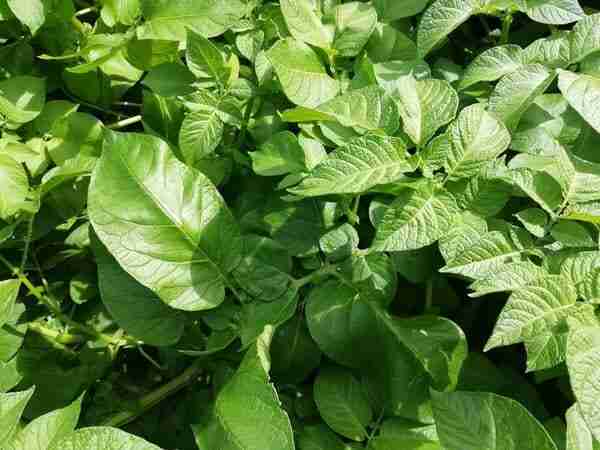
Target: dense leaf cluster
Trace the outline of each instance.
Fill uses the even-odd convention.
[[[357,450],[600,450],[600,63],[600,11],[596,1],[560,0],[0,0],[0,450]]]

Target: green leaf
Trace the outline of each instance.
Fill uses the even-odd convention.
[[[88,427],[76,431],[59,440],[51,447],[47,450],[160,450],[160,448],[148,442],[141,438],[123,431],[116,428],[102,427]]]
[[[136,21],[141,13],[140,6],[140,0],[104,0],[101,12],[102,20],[110,27],[112,27],[119,23],[126,25],[133,25]]]
[[[569,408],[566,414],[567,430],[567,437],[566,450],[600,450],[600,442],[594,438],[589,427],[582,417],[579,406],[576,402],[574,405]]]
[[[545,237],[546,232],[546,228],[549,222],[547,214],[542,210],[538,208],[529,208],[514,215],[530,233],[539,238]]]
[[[307,170],[307,164],[305,152],[301,145],[299,144],[298,139],[294,134],[288,131],[274,134],[268,141],[261,145],[258,151],[250,153],[254,172],[262,176],[277,176],[292,173],[303,172]]]
[[[585,13],[579,4],[579,0],[525,0],[527,15],[534,21],[547,24],[563,25],[578,21],[585,17]]]
[[[371,5],[356,1],[336,6],[331,13],[335,18],[335,36],[333,44],[333,48],[340,57],[353,57],[358,55],[367,43],[377,24],[378,17],[375,8]]]
[[[571,58],[571,53],[570,42],[571,32],[555,32],[550,37],[541,38],[531,43],[524,51],[525,60],[530,64],[539,63],[551,68],[565,68],[570,64]]]
[[[600,22],[600,12],[586,17],[579,21],[573,28],[571,36],[571,63],[576,63],[581,61],[588,56],[597,51],[600,50],[600,30],[599,26]]]
[[[572,107],[598,132],[600,132],[600,107],[598,103],[600,100],[600,78],[584,75],[576,74],[572,72],[559,70],[559,88]]]
[[[586,327],[575,330],[569,335],[567,347],[567,365],[569,373],[570,384],[576,399],[579,411],[594,438],[600,441],[600,433],[599,412],[600,404],[598,400],[600,393],[598,386],[600,375],[600,327]]]
[[[15,436],[14,440],[6,448],[6,450],[48,450],[58,441],[75,430],[79,418],[83,396],[81,396],[65,408],[52,411],[39,417],[27,424],[27,426]]]
[[[367,191],[374,186],[392,182],[402,178],[404,173],[411,172],[414,168],[409,160],[403,141],[397,138],[375,135],[369,135],[352,140],[332,153],[311,171],[309,175],[296,187],[289,189],[292,193],[303,196],[316,196],[334,194],[359,193]]]
[[[198,164],[201,160],[212,154],[221,142],[224,130],[224,124],[219,115],[216,100],[215,103],[202,105],[201,108],[186,115],[182,123],[179,136],[179,145],[184,161],[191,166]]]
[[[10,218],[22,209],[25,201],[29,192],[29,181],[26,173],[22,165],[6,154],[0,153],[0,183],[3,187],[0,191],[0,218],[5,220]]]
[[[311,425],[303,427],[303,428],[298,437],[298,450],[347,450],[346,445],[327,427],[323,425]]]
[[[19,21],[28,27],[32,35],[35,35],[37,32],[43,25],[46,20],[46,16],[48,13],[47,9],[50,5],[50,1],[38,0],[7,0],[7,3],[13,13]]]
[[[332,26],[324,25],[315,10],[314,3],[310,0],[281,0],[280,3],[284,19],[291,34],[297,40],[325,49],[329,49],[332,47],[334,38],[334,30]]]
[[[404,450],[443,450],[437,436],[435,425],[422,425],[414,423],[410,421],[398,418],[392,418],[385,421],[382,425],[379,433],[370,443],[369,450],[392,450],[400,448]]]
[[[289,287],[291,280],[292,260],[287,250],[269,238],[252,235],[244,237],[243,253],[241,261],[233,272],[234,277],[240,286],[252,296],[263,301],[272,301],[282,296]]]
[[[175,62],[167,62],[159,65],[151,69],[143,80],[143,84],[148,87],[157,94],[163,97],[171,97],[190,94],[195,91],[192,85],[196,79],[193,73],[183,65]]]
[[[281,297],[269,302],[253,301],[244,305],[242,317],[240,321],[240,328],[239,332],[242,343],[242,347],[245,348],[254,343],[261,334],[267,325],[275,327],[280,325],[291,319],[296,311],[298,301],[298,297],[294,289],[289,289]]]
[[[510,130],[514,130],[519,123],[521,117],[534,101],[536,97],[544,93],[555,77],[554,73],[538,63],[522,67],[520,70],[508,74],[501,78],[491,95],[489,101],[489,111],[499,117],[507,126]]]
[[[291,39],[287,39],[277,42],[267,53],[267,57],[272,64],[282,86],[284,92],[289,99],[297,105],[312,108],[320,105],[332,99],[339,93],[340,87],[338,82],[329,76],[317,54],[307,44]]]
[[[289,418],[285,412],[281,409],[276,390],[269,380],[270,361],[269,348],[273,331],[271,327],[266,327],[264,331],[253,346],[248,350],[238,370],[222,389],[217,398],[215,408],[216,414],[219,422],[233,442],[242,450],[295,450],[294,439]],[[256,426],[258,417],[248,414],[248,411],[260,411],[260,420],[269,424],[268,428]]]
[[[334,121],[346,127],[354,127],[360,130],[382,130],[391,135],[395,133],[399,126],[399,120],[398,111],[395,103],[382,89],[372,85],[364,88],[349,91],[319,106],[316,110],[300,107],[285,111],[282,115],[282,120],[290,122],[323,121]]]
[[[16,279],[1,281],[0,284],[0,328],[11,318],[15,302],[17,298],[21,282]]]
[[[550,232],[555,239],[565,246],[570,247],[597,247],[597,244],[587,229],[581,224],[574,222],[561,220],[553,226]]]
[[[9,393],[0,393],[0,442],[6,443],[9,442],[17,430],[22,413],[34,392],[34,388],[30,388],[29,390]]]
[[[435,419],[440,442],[445,450],[558,450],[548,433],[532,414],[516,401],[490,393],[466,392],[440,393],[432,391],[432,400]]]
[[[394,0],[374,0],[373,3],[380,19],[386,22],[391,22],[399,19],[416,15],[422,11],[427,6],[428,2],[421,0],[404,0],[400,1]]]
[[[373,412],[365,393],[359,381],[347,370],[332,367],[321,370],[314,384],[314,398],[320,414],[329,427],[346,438],[356,441],[363,441],[368,435],[367,428],[373,417]]]
[[[41,112],[45,103],[46,93],[46,84],[44,79],[31,76],[18,76],[6,80],[0,81],[0,114],[9,122],[17,126],[31,121],[37,117]]]
[[[239,262],[241,250],[240,232],[238,226],[217,190],[205,176],[179,162],[166,143],[158,138],[141,134],[112,132],[107,134],[102,157],[93,173],[89,196],[89,216],[99,238],[123,268],[139,282],[154,291],[165,303],[177,309],[198,310],[214,308],[224,300],[228,274]]]
[[[191,30],[208,38],[219,36],[236,23],[246,12],[246,4],[240,0],[192,0],[184,2],[173,2],[169,0],[140,0],[143,17],[147,20],[137,29],[139,39],[158,39],[184,41],[186,37],[186,30]]]
[[[98,279],[102,302],[118,324],[131,335],[149,345],[162,346],[168,346],[176,343],[182,337],[185,321],[184,315],[180,312],[167,306],[149,289],[141,285],[124,270],[110,254],[94,234],[91,241],[98,268]]]
[[[454,180],[469,177],[476,175],[487,162],[495,159],[507,149],[510,143],[511,137],[509,132],[502,122],[489,113],[481,105],[472,105],[462,110],[457,119],[451,124],[447,133],[450,140],[449,152],[446,156],[445,167],[449,179]]]
[[[545,270],[529,261],[523,261],[521,262],[510,262],[506,263],[501,266],[487,278],[483,278],[475,281],[469,286],[474,292],[469,294],[469,296],[475,298],[494,293],[503,292],[512,292],[517,291],[533,283],[540,278],[548,274]]]
[[[563,200],[562,190],[559,184],[551,176],[546,173],[525,168],[508,171],[506,179],[509,180],[520,189],[528,196],[536,202],[545,211],[553,217],[555,216],[555,211],[560,205]]]
[[[398,80],[398,87],[392,96],[398,103],[400,114],[403,120],[404,131],[408,134],[415,144],[422,146],[426,144],[440,127],[450,122],[456,115],[459,101],[457,93],[447,81],[434,79],[416,80],[411,76],[406,76]]]
[[[487,232],[488,228],[487,224],[484,218],[470,212],[466,211],[454,217],[450,228],[439,240],[439,251],[447,262],[451,260],[471,247]]]
[[[522,48],[517,45],[509,44],[493,47],[484,51],[473,60],[466,69],[458,85],[458,90],[463,90],[479,82],[486,81],[494,81],[499,79],[506,75],[517,71],[526,64],[526,57]]]
[[[208,39],[202,35],[189,30],[187,35],[186,52],[186,59],[187,65],[190,70],[196,77],[201,78],[214,80],[218,86],[223,87],[227,85],[231,75],[231,68],[226,65],[224,57],[220,50]]]
[[[559,276],[546,276],[512,294],[497,320],[493,333],[485,347],[486,351],[497,347],[510,345],[526,341],[546,332],[550,332],[571,313],[578,307],[576,303],[577,296],[574,287],[566,283],[564,279]]]
[[[377,232],[371,248],[378,251],[400,251],[416,249],[432,244],[447,232],[459,210],[452,195],[444,190],[437,190],[431,186],[426,186],[418,190],[405,189],[387,209],[381,221],[377,227]]]
[[[420,57],[424,58],[432,49],[452,32],[471,17],[479,12],[481,0],[436,0],[424,13],[419,24],[417,35],[417,44]]]
[[[474,279],[479,279],[486,278],[490,275],[498,271],[506,262],[515,260],[519,261],[521,256],[527,249],[519,246],[504,233],[497,231],[492,231],[483,235],[474,243],[462,252],[457,254],[447,262],[446,266],[439,271],[459,275]]]

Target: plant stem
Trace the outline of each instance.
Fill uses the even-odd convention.
[[[433,278],[429,278],[426,283],[426,287],[425,308],[425,312],[429,312],[432,308],[433,302]]]
[[[116,101],[118,102],[114,102],[113,105],[118,106],[128,107],[137,108],[142,108],[143,105],[139,103],[124,101]]]
[[[168,397],[176,393],[188,385],[195,381],[202,371],[201,362],[199,358],[182,373],[178,376],[152,392],[140,398],[137,403],[137,409],[130,411],[122,411],[105,420],[102,424],[103,426],[118,427],[128,424],[136,419]]]
[[[85,337],[80,335],[57,331],[46,326],[39,322],[29,322],[28,325],[28,329],[34,332],[50,339],[61,344],[67,345],[81,343],[86,341]]]
[[[28,219],[27,226],[27,232],[23,252],[20,267],[20,272],[23,272],[25,269],[28,257],[30,247],[33,233],[33,229],[34,215],[30,215],[32,216]]]
[[[112,129],[121,129],[133,124],[137,123],[142,121],[142,117],[141,115],[137,115],[132,117],[124,119],[112,124],[107,125],[107,128]]]
[[[509,41],[510,29],[513,21],[513,17],[512,14],[508,14],[506,15],[505,15],[502,21],[502,31],[500,40],[500,44],[503,45],[508,43]]]
[[[120,338],[116,339],[112,336],[102,333],[91,327],[79,323],[73,320],[54,305],[53,301],[48,297],[44,295],[42,291],[34,286],[24,273],[23,273],[0,254],[0,260],[21,282],[28,290],[40,303],[44,305],[58,318],[67,325],[83,334],[102,341],[110,345],[122,345],[127,343],[131,343],[132,339],[124,339]]]
[[[335,274],[335,266],[330,264],[325,264],[324,266],[308,275],[299,279],[295,279],[291,282],[296,290],[312,282],[317,278],[321,276],[331,274]]]
[[[78,17],[85,15],[89,13],[98,11],[98,8],[93,6],[92,6],[80,10],[75,13],[75,16]]]

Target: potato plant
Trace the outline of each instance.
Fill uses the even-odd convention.
[[[0,450],[600,450],[600,12],[597,0],[0,0]]]

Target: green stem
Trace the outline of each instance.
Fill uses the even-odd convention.
[[[30,247],[32,239],[33,231],[34,215],[30,215],[32,216],[28,219],[27,226],[27,232],[23,252],[20,267],[20,272],[24,271],[26,266]]]
[[[0,260],[21,282],[28,290],[40,303],[44,305],[58,318],[67,325],[83,334],[102,341],[110,345],[122,345],[134,342],[137,344],[137,342],[130,338],[127,339],[121,338],[116,339],[112,336],[102,333],[91,327],[79,323],[73,320],[67,315],[62,312],[58,307],[56,307],[51,299],[43,294],[42,290],[34,286],[24,273],[23,273],[0,254]]]
[[[427,312],[431,310],[433,305],[433,278],[429,278],[427,282],[426,283],[426,287],[425,308],[425,312]]]
[[[299,289],[307,284],[312,283],[316,279],[321,276],[335,274],[335,266],[330,264],[325,264],[324,266],[308,275],[299,279],[293,279],[292,284],[296,290]]]
[[[93,12],[97,12],[98,10],[98,8],[93,6],[92,7],[88,7],[80,10],[75,13],[75,17],[79,17],[87,14]]]
[[[112,124],[107,125],[107,128],[116,130],[124,128],[133,124],[134,124],[138,123],[142,121],[142,117],[141,115],[138,115],[124,119]]]
[[[112,427],[120,427],[133,421],[168,397],[178,392],[182,389],[196,380],[202,371],[201,360],[196,360],[194,363],[178,376],[159,388],[140,398],[137,403],[137,409],[130,411],[122,411],[105,420],[101,425]]]
[[[63,332],[58,331],[45,326],[39,322],[29,322],[28,325],[28,329],[36,333],[60,344],[66,345],[75,344],[81,343],[86,341],[85,337],[80,335]]]
[[[513,21],[513,17],[512,14],[508,14],[506,15],[505,15],[502,21],[502,31],[500,40],[500,44],[503,45],[508,43],[509,41],[510,29]]]

